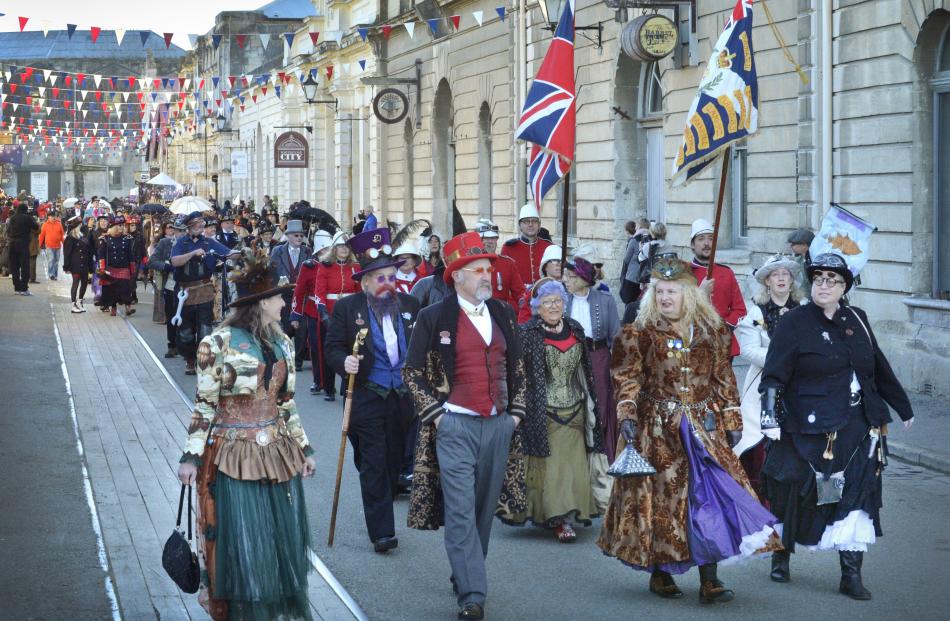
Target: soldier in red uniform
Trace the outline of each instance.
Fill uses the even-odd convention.
[[[492,297],[507,302],[517,311],[525,294],[526,287],[514,261],[509,257],[502,255],[497,255],[497,248],[499,235],[497,226],[489,219],[480,219],[476,227],[476,231],[480,235],[484,249],[487,253],[498,256],[493,265],[494,271],[492,278]]]
[[[711,301],[714,308],[730,329],[734,330],[740,319],[746,315],[746,308],[740,288],[733,271],[727,266],[717,263],[713,266],[713,279],[705,283],[712,246],[713,226],[703,218],[692,222],[691,235],[691,245],[694,255],[691,265],[693,273],[701,288],[711,293]],[[739,355],[738,342],[733,334],[732,338],[731,357]]]
[[[520,237],[506,242],[500,256],[506,256],[514,260],[519,274],[525,286],[531,286],[539,277],[539,271],[541,258],[546,248],[550,246],[551,242],[539,238],[540,227],[540,215],[536,206],[532,203],[528,203],[521,208],[519,215],[519,223]]]
[[[320,300],[315,294],[316,279],[321,260],[328,255],[332,237],[326,231],[318,230],[313,238],[313,255],[301,265],[293,293],[290,316],[291,324],[295,330],[299,330],[301,322],[304,323],[311,357],[313,381],[310,387],[310,394],[317,394],[322,388],[324,381],[328,376],[323,360],[323,345],[326,329],[326,322],[321,319],[319,306]],[[332,373],[329,373],[329,380],[332,385]]]
[[[315,279],[314,294],[318,299],[318,311],[327,326],[336,303],[341,299],[360,290],[359,282],[353,280],[353,274],[359,271],[359,266],[346,243],[347,237],[341,232],[336,234],[332,240],[328,255],[325,260],[320,263]],[[334,401],[336,392],[331,370],[329,377],[325,377],[323,385],[326,401]]]
[[[422,262],[422,257],[415,244],[409,242],[404,242],[393,254],[394,258],[404,263],[397,269],[396,276],[396,290],[400,293],[409,294],[412,288],[423,276],[418,269]]]

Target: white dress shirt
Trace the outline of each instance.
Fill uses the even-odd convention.
[[[291,259],[292,265],[295,269],[299,259],[300,249],[298,246],[297,248],[290,246],[288,246],[289,255]]]
[[[399,355],[398,338],[394,328],[391,316],[387,315],[382,318],[382,330],[388,356],[392,367],[397,367],[399,363]]]
[[[587,338],[593,338],[590,307],[589,300],[589,294],[582,297],[574,293],[572,300],[570,317],[579,323],[582,327]]]

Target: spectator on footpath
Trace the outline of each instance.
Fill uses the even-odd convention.
[[[729,267],[718,263],[713,267],[713,278],[707,281],[708,265],[711,253],[714,230],[712,224],[704,219],[697,219],[691,225],[691,246],[694,256],[691,265],[693,274],[700,286],[710,297],[713,306],[732,332],[741,318],[746,315],[746,309],[742,294],[734,273]],[[733,358],[739,354],[738,342],[733,334],[730,354]]]
[[[64,270],[72,275],[71,293],[72,313],[81,313],[86,312],[84,306],[84,297],[89,281],[90,276],[95,270],[95,252],[89,242],[88,238],[81,230],[81,216],[74,215],[66,222],[69,230],[63,244],[63,260]]]
[[[29,282],[32,284],[38,284],[36,267],[37,259],[40,251],[39,236],[39,222],[36,217],[36,204],[31,207],[28,201],[28,212],[37,224],[37,227],[32,230],[30,236],[29,253],[30,257],[29,262]]]
[[[366,219],[363,228],[364,231],[374,230],[374,229],[378,228],[378,220],[374,212],[374,208],[372,205],[368,205],[365,210],[366,214]]]
[[[799,275],[796,281],[796,285],[802,288],[806,293],[806,297],[810,297],[811,284],[808,280],[806,269],[811,263],[811,259],[809,249],[815,235],[812,231],[806,228],[800,228],[788,234],[787,242],[795,260],[800,266]]]
[[[40,231],[38,240],[41,248],[46,250],[47,268],[47,275],[50,280],[55,281],[57,280],[62,249],[65,237],[65,232],[62,224],[59,218],[55,212],[51,212],[43,224]]]
[[[644,239],[649,237],[649,222],[646,218],[642,217],[635,220],[627,221],[624,228],[627,235],[627,241],[620,273],[621,280],[620,295],[621,300],[626,306],[639,299],[641,287],[638,270],[638,257],[640,246]]]
[[[12,275],[15,295],[28,296],[32,295],[28,287],[30,280],[30,247],[35,232],[39,230],[39,225],[27,211],[27,205],[21,201],[16,207],[15,211],[7,223],[7,234],[10,249],[9,256],[10,270]]]

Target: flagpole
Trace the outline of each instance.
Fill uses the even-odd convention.
[[[713,272],[719,232],[720,226],[724,194],[731,153],[731,147],[726,147],[723,153],[723,160],[718,195],[717,205],[715,215],[712,245],[707,271],[706,279],[713,279]]]
[[[568,223],[570,190],[569,186],[570,182],[571,171],[568,170],[563,179],[563,198],[562,219],[561,242],[561,270],[565,268],[567,257]]]

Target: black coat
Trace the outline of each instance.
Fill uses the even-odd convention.
[[[534,317],[517,329],[522,341],[525,364],[526,392],[526,414],[523,427],[526,454],[541,457],[550,457],[550,449],[547,432],[547,417],[545,343],[545,331],[538,317]],[[593,434],[593,445],[589,450],[604,453],[604,424],[598,412],[594,388],[592,365],[589,350],[586,345],[584,330],[578,322],[570,318],[564,317],[572,332],[583,348],[582,367],[584,378],[584,388],[593,404],[595,423]]]
[[[63,261],[64,269],[68,272],[74,274],[92,273],[95,269],[95,256],[88,239],[84,236],[76,238],[71,235],[67,234],[63,244]]]
[[[6,232],[9,240],[15,240],[29,242],[33,233],[39,230],[39,224],[32,216],[25,212],[18,210],[8,219]]]
[[[825,433],[841,429],[849,421],[852,372],[856,374],[862,390],[866,417],[873,427],[892,422],[888,403],[905,422],[913,417],[910,401],[874,337],[864,310],[851,306],[841,306],[830,321],[816,304],[808,304],[789,311],[775,329],[763,369],[760,390],[784,387],[783,402],[785,413],[782,429],[789,432],[810,434]]]
[[[326,359],[337,374],[345,376],[344,363],[347,356],[351,355],[357,332],[363,328],[369,329],[369,311],[366,294],[361,291],[338,300],[334,306],[324,346]],[[400,317],[403,322],[404,335],[408,346],[420,307],[418,301],[409,295],[397,293],[400,305]],[[373,365],[373,348],[371,336],[368,334],[358,353],[362,355],[356,379],[357,385],[364,384]]]

